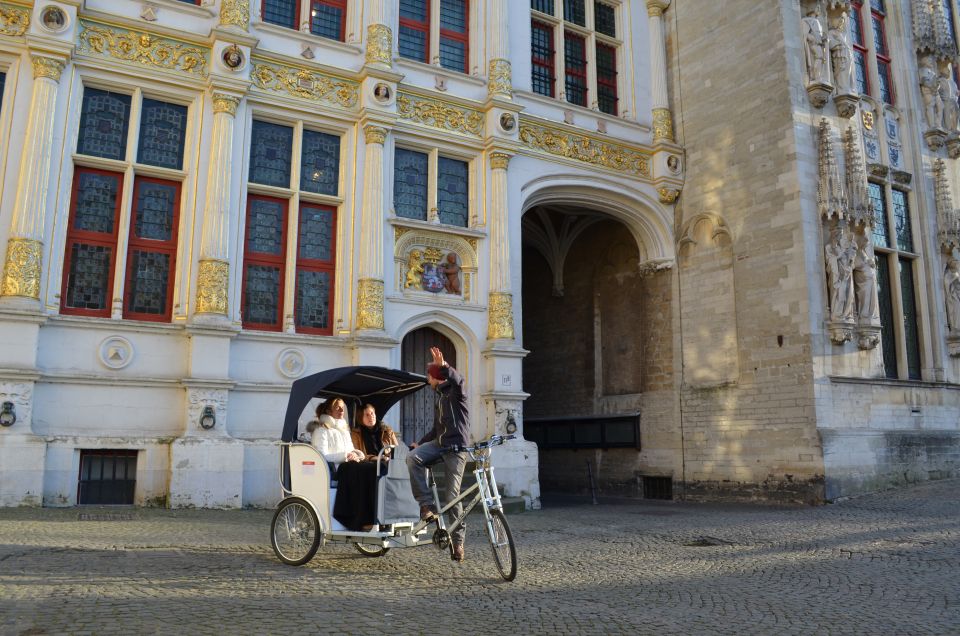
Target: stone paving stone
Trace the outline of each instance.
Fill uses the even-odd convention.
[[[278,634],[296,630],[342,634],[419,634],[449,631],[465,634],[960,634],[960,480],[924,484],[820,507],[760,507],[657,502],[609,502],[594,506],[574,500],[544,500],[544,510],[508,516],[518,545],[519,575],[513,583],[500,580],[477,521],[469,527],[467,561],[459,565],[431,546],[393,551],[381,558],[363,557],[347,544],[326,545],[308,565],[293,568],[278,561],[269,545],[270,511],[224,511],[136,509],[0,509],[0,634],[220,634],[229,628],[244,634]]]

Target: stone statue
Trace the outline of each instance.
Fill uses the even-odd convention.
[[[851,239],[850,229],[837,226],[831,232],[831,238],[825,248],[825,252],[830,296],[830,314],[832,322],[849,322],[853,319],[855,297],[852,273],[856,252],[856,248]]]
[[[842,12],[830,21],[831,27],[828,34],[828,41],[833,67],[833,76],[838,95],[854,94],[853,88],[854,84],[853,52],[848,33],[848,17],[846,12]]]
[[[877,264],[872,244],[869,237],[863,236],[857,240],[856,254],[854,264],[853,277],[859,318],[861,322],[865,322],[869,324],[876,324],[879,320],[878,292],[877,283]]]
[[[951,332],[960,332],[960,261],[954,258],[949,258],[943,280],[948,323]]]
[[[919,77],[920,89],[924,104],[927,124],[928,128],[941,128],[943,123],[943,101],[940,95],[939,78],[929,59],[922,61],[919,71]]]
[[[404,288],[421,289],[421,279],[424,269],[423,270],[422,253],[418,250],[412,250],[408,256],[407,269]]]
[[[947,69],[940,71],[938,87],[939,96],[942,103],[943,113],[943,127],[950,132],[956,132],[958,129],[958,116],[960,116],[960,105],[958,105],[958,93],[956,84],[953,78]]]
[[[819,19],[819,13],[816,9],[809,12],[803,20],[806,65],[809,79],[811,83],[829,83],[828,75],[827,40],[823,27]]]
[[[451,251],[446,256],[446,262],[443,266],[443,271],[445,278],[444,288],[447,293],[460,295],[461,291],[460,273],[461,267],[457,263],[457,254]]]

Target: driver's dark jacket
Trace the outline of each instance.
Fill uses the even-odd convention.
[[[437,388],[437,396],[434,427],[417,443],[422,444],[436,439],[438,445],[444,448],[468,445],[470,437],[467,399],[463,378],[455,368],[445,365],[440,368],[440,373],[445,379]]]

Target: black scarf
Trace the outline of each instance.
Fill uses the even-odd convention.
[[[380,432],[382,431],[379,423],[371,427],[364,426],[362,423],[360,427],[363,444],[368,455],[377,455],[382,449],[383,445]]]

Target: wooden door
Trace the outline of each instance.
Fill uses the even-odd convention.
[[[429,327],[423,327],[407,334],[402,341],[401,350],[401,366],[403,370],[425,374],[427,366],[433,359],[428,349],[435,346],[440,349],[447,363],[456,368],[456,351],[452,342],[439,332]],[[435,393],[430,387],[422,390],[404,398],[401,403],[401,435],[404,442],[408,444],[418,441],[433,427]]]

